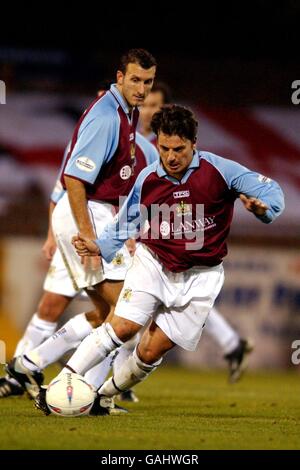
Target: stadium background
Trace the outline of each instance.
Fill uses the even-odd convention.
[[[0,339],[6,342],[9,357],[28,319],[36,309],[47,267],[40,252],[47,227],[47,204],[64,148],[70,137],[79,114],[92,99],[100,81],[113,76],[120,54],[129,47],[146,47],[158,58],[158,78],[168,83],[172,89],[174,101],[191,106],[199,118],[199,147],[233,159],[278,180],[286,194],[286,211],[273,226],[265,226],[246,213],[238,202],[229,244],[229,255],[225,263],[226,282],[218,303],[220,310],[241,333],[255,341],[256,347],[250,361],[251,368],[296,368],[291,362],[292,342],[300,338],[300,256],[299,245],[300,217],[300,133],[299,106],[292,103],[292,83],[300,77],[300,66],[297,58],[299,2],[290,0],[283,2],[256,1],[240,5],[234,2],[199,4],[197,10],[193,2],[185,2],[185,8],[165,2],[158,6],[154,2],[148,12],[141,10],[140,2],[132,2],[127,10],[126,4],[80,8],[80,15],[68,18],[55,6],[37,8],[38,20],[33,24],[28,21],[30,7],[18,6],[18,20],[15,13],[8,12],[0,36],[0,79],[6,83],[6,104],[0,105]],[[221,351],[204,337],[197,353],[179,352],[171,358],[186,365],[198,367],[224,366]]]

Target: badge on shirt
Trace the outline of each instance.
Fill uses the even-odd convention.
[[[124,257],[122,253],[117,253],[115,257],[113,258],[112,263],[115,265],[119,265],[117,266],[124,264]]]
[[[120,173],[120,175],[121,179],[125,180],[129,179],[132,174],[132,169],[129,165],[125,165],[125,166],[121,168]]]
[[[179,216],[184,215],[191,214],[190,205],[184,202],[185,201],[180,201],[180,202],[176,208],[177,215]]]
[[[132,289],[130,288],[126,288],[123,293],[122,297],[122,301],[123,300],[127,302],[129,302],[132,296]]]

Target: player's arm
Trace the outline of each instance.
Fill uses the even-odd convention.
[[[122,207],[114,223],[106,226],[100,237],[96,242],[104,259],[108,262],[112,261],[116,253],[128,239],[136,238],[148,217],[148,209],[141,204],[141,195],[144,182],[148,175],[156,170],[158,162],[156,162],[144,169],[139,175],[130,193]]]
[[[96,237],[87,206],[86,187],[89,185],[93,185],[101,171],[103,164],[106,163],[113,154],[115,149],[115,143],[118,139],[115,138],[115,121],[109,116],[99,116],[93,119],[87,116],[82,123],[78,133],[78,138],[64,171],[64,180],[68,194],[70,205],[79,230],[82,235],[88,237]]]
[[[269,208],[266,204],[259,199],[252,197],[248,197],[244,194],[240,194],[239,198],[242,202],[245,208],[246,209],[251,212],[258,216],[265,216],[266,213]]]
[[[242,172],[233,180],[232,185],[233,189],[237,192],[245,208],[256,216],[262,223],[271,223],[284,211],[284,195],[282,190],[277,182],[255,172],[242,170]]]
[[[114,258],[115,254],[129,238],[134,238],[138,230],[139,211],[138,204],[136,204],[137,198],[137,193],[135,185],[130,194],[126,200],[116,218],[115,222],[106,226],[99,239],[94,236],[84,236],[80,233],[71,240],[79,256],[91,256],[100,255],[104,257],[106,261],[110,262]]]
[[[80,234],[85,237],[92,238],[96,238],[96,234],[93,227],[89,214],[88,210],[85,184],[81,181],[72,177],[65,175],[64,179],[68,195],[70,206]]]
[[[110,159],[115,151],[118,140],[117,129],[115,121],[108,116],[101,116],[86,122],[84,120],[81,128],[80,128],[77,141],[64,172],[64,179],[68,194],[71,209],[79,231],[79,235],[85,238],[91,239],[95,239],[96,235],[89,213],[87,202],[86,188],[88,184],[93,185],[101,171],[102,165]]]
[[[250,170],[236,162],[219,157],[212,154],[206,154],[205,158],[213,164],[223,176],[229,188],[235,192],[241,200],[245,208],[251,212],[261,221],[265,223],[271,223],[281,214],[284,209],[284,195],[282,190],[277,182],[258,173]]]
[[[85,239],[79,236],[73,238],[73,243],[79,256],[84,256],[89,252],[90,255],[100,254],[108,262],[112,261],[116,252],[120,250],[124,243],[129,239],[135,238],[139,232],[140,228],[148,217],[147,209],[140,205],[140,199],[143,182],[149,173],[156,167],[157,163],[156,163],[144,169],[138,177],[129,195],[126,199],[121,209],[114,222],[106,226],[99,239]]]
[[[80,181],[71,177],[65,176],[64,179],[68,195],[70,205],[72,212],[74,218],[79,231],[79,236],[89,239],[95,239],[96,235],[89,215],[87,202],[86,191],[85,185]],[[99,257],[89,260],[89,252],[85,255],[81,255],[81,261],[83,265],[87,268],[98,269],[101,264]]]

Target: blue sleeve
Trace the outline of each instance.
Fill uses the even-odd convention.
[[[234,190],[238,195],[242,193],[249,197],[254,197],[259,199],[269,207],[269,208],[263,216],[254,215],[264,223],[270,223],[278,217],[284,211],[284,194],[278,183],[256,172],[252,171],[236,162],[217,156],[208,152],[201,152],[201,156],[212,164],[219,172],[227,183],[229,189]]]
[[[143,170],[139,175],[131,191],[118,214],[114,223],[107,225],[100,237],[96,242],[101,251],[101,255],[107,262],[111,262],[118,250],[123,246],[124,242],[130,238],[135,238],[140,228],[147,216],[147,211],[143,212],[140,205],[140,196],[144,180],[152,171],[156,169],[157,163],[156,162]]]
[[[114,154],[117,148],[119,139],[119,118],[117,114],[109,114],[107,115],[99,115],[91,119],[87,116],[83,121],[79,129],[78,137],[69,160],[64,171],[64,175],[72,176],[88,183],[93,184],[98,176],[102,166],[110,160]]]
[[[50,199],[56,205],[61,198],[64,195],[65,191],[60,180],[61,179],[57,179],[56,183],[51,194]]]

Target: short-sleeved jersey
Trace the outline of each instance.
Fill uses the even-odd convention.
[[[137,108],[133,108],[131,114],[126,102],[115,85],[112,85],[110,89],[92,103],[82,116],[73,135],[71,147],[63,174],[80,180],[85,183],[87,198],[109,203],[118,206],[119,196],[128,196],[138,174],[135,170],[136,162],[136,129],[139,113]]]
[[[134,169],[134,181],[138,174],[147,166],[159,160],[159,155],[157,149],[153,145],[149,143],[147,139],[137,132],[136,133],[136,159]],[[65,190],[61,182],[61,178],[63,170],[65,167],[67,156],[70,150],[71,142],[69,142],[65,150],[63,159],[58,175],[56,182],[50,197],[51,201],[56,204],[65,192]]]
[[[101,237],[97,242],[105,259],[109,262],[126,239],[135,235],[147,218],[149,227],[141,236],[140,241],[154,252],[167,269],[174,272],[180,272],[196,266],[215,266],[222,262],[227,253],[226,240],[230,229],[235,199],[242,193],[250,197],[260,198],[269,208],[263,216],[255,216],[265,223],[271,223],[284,209],[284,199],[282,191],[277,183],[233,161],[220,157],[208,152],[195,152],[191,163],[180,181],[169,176],[159,162],[153,164],[141,172],[115,223],[106,227]],[[192,240],[201,234],[201,245],[191,246]],[[173,209],[169,212],[160,210],[164,206]]]

